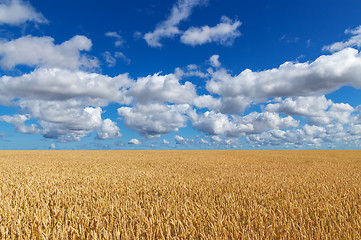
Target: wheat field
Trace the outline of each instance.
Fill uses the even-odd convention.
[[[0,239],[361,239],[361,151],[0,151]]]

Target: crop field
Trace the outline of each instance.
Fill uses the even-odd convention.
[[[361,151],[0,151],[0,239],[361,239]]]

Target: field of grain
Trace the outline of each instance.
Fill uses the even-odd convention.
[[[0,151],[0,239],[276,239],[361,239],[361,151]]]

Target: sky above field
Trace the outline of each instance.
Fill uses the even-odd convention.
[[[299,0],[295,1],[277,0],[166,0],[106,0],[100,1],[86,0],[30,0],[0,0],[0,149],[333,149],[361,149],[361,143],[361,18],[361,1],[347,0]]]

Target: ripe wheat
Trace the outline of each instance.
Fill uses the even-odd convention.
[[[361,239],[361,151],[356,151],[0,151],[0,239]]]

